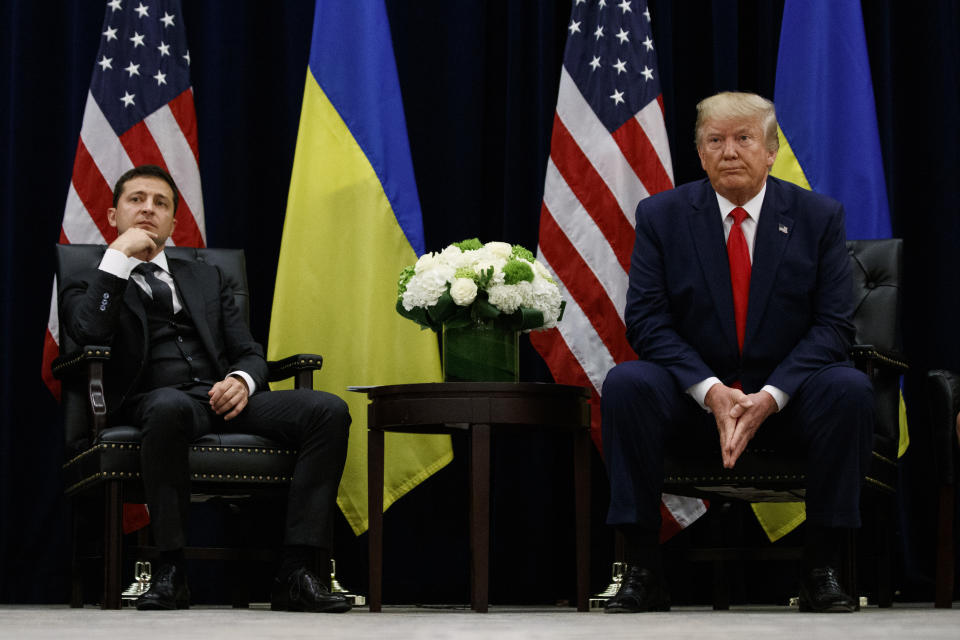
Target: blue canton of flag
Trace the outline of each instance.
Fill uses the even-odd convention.
[[[91,93],[118,136],[190,87],[189,67],[190,58],[178,0],[111,0],[107,5],[99,51],[90,88]]]
[[[661,93],[649,11],[643,2],[624,0],[614,5],[615,0],[577,0],[572,12],[564,64],[579,89],[609,132],[613,132]]]

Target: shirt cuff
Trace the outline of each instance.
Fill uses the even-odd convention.
[[[790,398],[789,394],[771,385],[766,385],[760,390],[766,391],[773,397],[778,407],[778,411],[782,410],[786,405]]]
[[[256,385],[250,375],[243,371],[238,371],[229,372],[228,376],[234,376],[238,377],[243,380],[246,384],[248,389],[248,395],[252,396],[256,389]]]
[[[111,248],[107,248],[99,265],[99,269],[124,280],[128,279],[133,268],[133,262],[123,252]]]
[[[692,386],[685,391],[704,409],[710,414],[710,410],[705,403],[705,397],[709,390],[713,385],[721,382],[718,377],[712,376]]]

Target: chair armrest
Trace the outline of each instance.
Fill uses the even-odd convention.
[[[936,476],[943,483],[952,485],[955,475],[955,465],[958,449],[957,438],[955,434],[957,416],[960,411],[960,374],[946,370],[932,370],[927,372],[926,384],[927,400],[931,433],[931,448],[933,452]]]
[[[56,378],[62,380],[75,377],[86,376],[86,392],[92,427],[91,442],[106,425],[106,418],[107,410],[104,389],[104,363],[110,359],[111,348],[107,346],[87,345],[76,351],[62,355],[55,359],[51,366],[51,371]]]
[[[312,378],[313,371],[321,369],[323,360],[322,356],[314,354],[298,354],[276,361],[268,361],[268,380],[272,382],[286,379],[295,376],[295,388],[312,388]]]
[[[51,365],[51,370],[55,378],[63,380],[75,375],[83,375],[87,373],[91,362],[104,362],[110,359],[111,348],[107,346],[87,345],[76,351],[58,356]]]
[[[872,376],[874,369],[882,369],[899,375],[906,372],[909,368],[903,355],[897,351],[878,347],[871,345],[855,344],[850,347],[849,354],[855,365]]]

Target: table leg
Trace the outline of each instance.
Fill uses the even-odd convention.
[[[471,438],[470,469],[471,483],[470,510],[471,574],[471,608],[478,612],[488,612],[489,552],[489,529],[490,507],[489,499],[490,477],[490,424],[474,424],[470,428]]]
[[[574,435],[574,462],[576,538],[577,570],[577,609],[582,612],[589,610],[590,554],[590,478],[591,450],[592,445],[589,430],[577,430]]]
[[[383,557],[383,494],[384,472],[384,431],[368,429],[368,519],[369,565],[369,610],[373,612],[381,612]]]

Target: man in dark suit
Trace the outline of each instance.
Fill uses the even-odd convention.
[[[108,223],[118,229],[118,238],[108,247],[98,268],[77,274],[64,287],[60,302],[65,331],[79,344],[111,344],[113,351],[107,370],[109,420],[136,425],[142,430],[142,473],[154,539],[162,554],[150,590],[137,600],[137,609],[169,609],[189,607],[189,593],[182,559],[190,497],[189,444],[203,434],[226,429],[266,436],[299,449],[289,493],[283,555],[272,592],[272,609],[341,612],[351,608],[344,596],[331,593],[317,572],[329,566],[333,510],[346,455],[350,418],[346,403],[334,395],[312,390],[269,391],[263,349],[254,341],[218,268],[203,263],[167,258],[162,248],[174,229],[179,194],[171,176],[159,166],[141,166],[124,173],[115,186],[113,206],[107,213]]]
[[[853,611],[856,603],[837,584],[838,557],[847,529],[860,526],[859,505],[860,485],[873,434],[873,401],[870,380],[847,362],[847,349],[852,337],[852,284],[845,242],[843,209],[839,202],[767,176],[779,149],[774,104],[754,94],[722,93],[702,101],[697,107],[696,144],[707,178],[640,201],[636,214],[636,239],[631,261],[625,318],[628,339],[640,359],[620,364],[609,372],[602,389],[603,445],[612,490],[608,521],[624,534],[628,568],[618,594],[607,604],[607,612],[668,610],[670,605],[664,582],[658,541],[665,446],[711,447],[725,468],[732,468],[751,439],[804,446],[808,454],[807,535],[800,604],[804,611]]]

